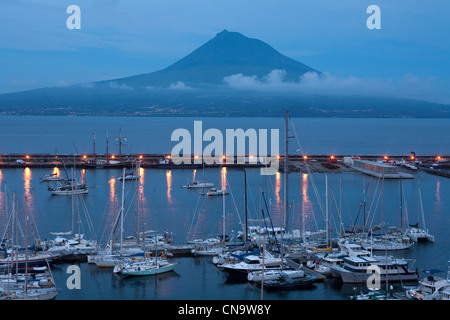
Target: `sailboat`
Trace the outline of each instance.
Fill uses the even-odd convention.
[[[409,249],[414,243],[410,238],[405,235],[403,231],[397,229],[399,228],[390,228],[389,232],[385,231],[382,235],[374,235],[373,231],[368,232],[366,239],[361,239],[361,245],[364,249],[368,250],[379,251],[389,251],[402,250]],[[384,171],[381,178],[382,183],[381,198],[381,223],[383,223],[383,213],[384,207],[383,203],[384,195]],[[403,203],[403,196],[401,191],[400,197],[401,199],[401,203]],[[402,214],[402,204],[401,206],[401,216]],[[400,181],[401,185],[402,187],[402,181]],[[384,228],[386,231],[387,229],[385,226]]]
[[[420,242],[427,241],[434,242],[434,236],[430,234],[426,228],[425,223],[424,213],[421,193],[420,188],[420,183],[419,181],[418,194],[419,203],[418,214],[418,222],[414,225],[409,225],[408,229],[406,230],[406,234],[412,241],[416,242]],[[423,228],[419,228],[419,214],[421,214]]]
[[[153,258],[147,254],[144,259],[132,261],[121,263],[115,266],[113,270],[114,273],[123,276],[144,276],[155,275],[168,272],[173,271],[178,264],[173,262],[168,261],[163,253],[160,258],[158,255],[158,250],[156,244],[155,251],[155,257]]]
[[[188,184],[183,186],[182,188],[189,188],[187,189],[194,188],[209,188],[214,186],[214,183],[210,183],[205,181],[193,181],[189,183]]]
[[[228,190],[226,189],[219,189],[219,190],[215,188],[211,188],[211,190],[206,193],[209,196],[223,196],[227,194],[228,194]]]
[[[48,186],[48,190],[50,191],[52,195],[63,195],[84,194],[88,194],[88,188],[86,183],[81,183],[77,182],[74,173],[73,168],[72,171],[72,179],[53,180],[57,183],[54,187]]]
[[[124,181],[137,180],[140,178],[139,169],[139,163],[136,167],[136,171],[128,172],[124,174],[119,177],[118,178],[119,181],[126,180]]]
[[[121,276],[147,276],[156,275],[173,271],[178,264],[179,263],[174,262],[170,262],[166,257],[164,251],[162,251],[161,256],[158,256],[158,234],[155,230],[154,242],[155,250],[155,255],[153,259],[147,252],[142,260],[125,261],[115,266],[114,267],[113,272]],[[144,240],[144,251],[146,251],[145,244]]]
[[[12,271],[6,275],[5,285],[0,286],[0,300],[47,300],[54,299],[60,291],[55,285],[55,281],[51,272],[49,263],[47,260],[47,267],[41,269],[47,273],[36,278],[32,273],[34,270],[28,266],[29,257],[28,246],[28,221],[29,219],[25,203],[25,226],[24,230],[25,244],[25,257],[24,274],[18,274],[18,243],[12,243],[12,247],[10,255],[11,259],[9,263],[8,271]],[[14,235],[19,224],[17,205],[14,192],[12,215],[12,220],[11,218],[13,234],[12,240],[17,239]],[[14,274],[11,272],[15,269]]]
[[[58,176],[57,173],[52,173],[48,174],[44,174],[40,177],[40,181],[43,182],[61,181],[65,180],[65,178]]]
[[[51,232],[51,234],[57,237],[52,240],[42,243],[41,246],[49,253],[58,253],[60,261],[68,262],[79,261],[86,261],[88,255],[97,252],[98,248],[97,240],[91,240],[85,239],[81,229],[82,222],[79,210],[80,203],[85,212],[86,218],[91,234],[96,234],[90,220],[89,215],[83,201],[83,198],[76,193],[71,193],[71,205],[72,227],[71,231],[67,232]],[[78,232],[75,231],[75,225],[77,226]]]
[[[124,219],[125,209],[124,205],[125,197],[125,179],[122,179],[122,185],[121,206],[118,214],[113,224],[109,241],[105,249],[97,252],[97,254],[88,257],[88,262],[95,263],[98,267],[107,268],[113,268],[117,265],[125,262],[137,260],[142,260],[144,255],[144,251],[140,246],[136,246],[134,242],[132,246],[125,248],[123,232],[124,232]],[[116,231],[119,231],[119,249],[116,251],[115,236]],[[125,177],[125,168],[123,168],[122,177]]]

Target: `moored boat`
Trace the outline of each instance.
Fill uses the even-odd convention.
[[[380,281],[384,281],[395,282],[417,281],[419,277],[417,269],[413,270],[411,267],[410,262],[404,259],[398,259],[391,256],[374,256],[370,257],[344,257],[344,262],[339,266],[334,266],[330,268],[334,277],[340,277],[344,283],[366,283],[370,276],[374,275],[376,273]]]

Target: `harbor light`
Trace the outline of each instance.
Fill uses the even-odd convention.
[[[111,155],[111,159],[115,159],[115,155]]]
[[[388,156],[385,155],[384,158],[386,161],[388,158]]]
[[[437,156],[436,159],[438,161],[442,160],[441,156]]]
[[[83,155],[83,159],[86,159],[87,157],[87,155]]]
[[[140,154],[139,159],[143,159],[143,155],[141,155]]]
[[[307,157],[309,156],[305,155],[303,157],[305,160],[309,158]]]

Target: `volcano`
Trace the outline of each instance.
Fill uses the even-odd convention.
[[[225,77],[236,74],[241,74],[245,76],[256,76],[261,79],[275,69],[285,71],[286,80],[298,81],[299,77],[307,72],[319,72],[310,67],[283,55],[263,41],[246,37],[240,33],[224,30],[210,40],[177,62],[160,71],[107,81],[102,83],[112,82],[134,88],[157,87],[166,87],[181,82],[190,87],[197,87],[222,84]]]
[[[54,87],[4,94],[0,95],[0,113],[8,115],[89,115],[124,116],[248,116],[283,117],[287,108],[293,117],[450,117],[450,106],[417,100],[383,97],[306,94],[298,92],[279,92],[267,90],[253,90],[249,87],[233,87],[227,79],[235,77],[246,80],[256,79],[261,82],[269,78],[272,72],[276,70],[286,83],[296,83],[305,74],[322,74],[313,68],[282,54],[263,41],[247,37],[240,33],[223,30],[210,40],[176,62],[162,70],[133,76],[64,87]]]

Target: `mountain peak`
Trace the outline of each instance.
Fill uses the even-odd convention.
[[[164,69],[156,72],[125,78],[112,80],[120,85],[124,84],[134,88],[150,86],[167,86],[180,81],[189,86],[208,85],[221,85],[225,77],[236,74],[251,76],[264,77],[275,69],[284,70],[286,75],[286,80],[297,81],[304,73],[315,70],[297,61],[283,55],[261,40],[249,38],[238,32],[231,32],[225,29],[211,39],[183,58]]]

